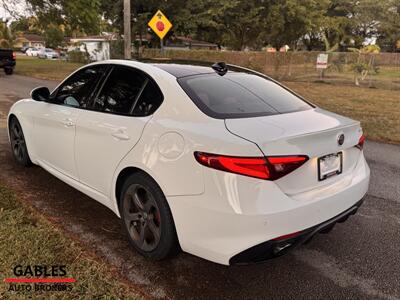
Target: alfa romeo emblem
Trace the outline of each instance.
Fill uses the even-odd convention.
[[[343,145],[345,138],[344,134],[340,134],[337,139],[337,141],[340,146]]]

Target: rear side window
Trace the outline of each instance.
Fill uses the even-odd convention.
[[[116,66],[112,71],[98,96],[95,100],[94,105],[94,109],[100,111],[118,114],[130,115],[131,111],[136,99],[141,91],[146,79],[141,73],[137,72],[133,69],[125,67]]]
[[[312,106],[277,84],[267,79],[252,74],[231,72],[223,76],[215,74],[208,74],[183,77],[177,80],[188,95],[203,112],[212,117],[221,119],[230,118],[240,118],[264,116],[305,110],[313,108]]]
[[[160,90],[156,84],[152,80],[148,80],[144,89],[134,108],[133,112],[133,116],[137,116],[137,117],[150,115],[154,113],[156,109],[160,106],[163,100],[163,96]]]

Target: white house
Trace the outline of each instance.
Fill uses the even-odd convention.
[[[86,36],[88,37],[72,38],[70,40],[70,44],[68,47],[68,51],[79,50],[83,52],[87,51],[90,56],[90,61],[98,61],[110,59],[110,40],[113,39],[109,36]]]
[[[44,48],[45,46],[45,41],[43,37],[39,35],[35,34],[22,34],[17,36],[16,41],[14,45],[14,47],[18,48],[27,47]]]

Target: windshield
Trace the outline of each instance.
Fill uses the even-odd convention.
[[[203,112],[212,117],[220,119],[233,118],[241,118],[263,116],[287,113],[311,109],[312,106],[281,86],[274,82],[263,77],[246,73],[230,72],[223,76],[215,74],[210,74],[196,75],[179,78],[178,82],[189,96]]]

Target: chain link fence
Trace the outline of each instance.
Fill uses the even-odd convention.
[[[391,53],[365,54],[353,52],[342,52],[328,53],[328,64],[327,69],[322,70],[316,68],[317,57],[322,52],[289,52],[285,53],[249,52],[225,51],[181,50],[165,50],[162,55],[160,49],[144,49],[141,52],[141,58],[146,59],[158,59],[160,60],[171,59],[205,61],[212,62],[221,61],[253,69],[266,74],[276,79],[283,81],[314,82],[321,82],[338,85],[355,85],[363,87],[396,90],[400,90],[400,53]]]

